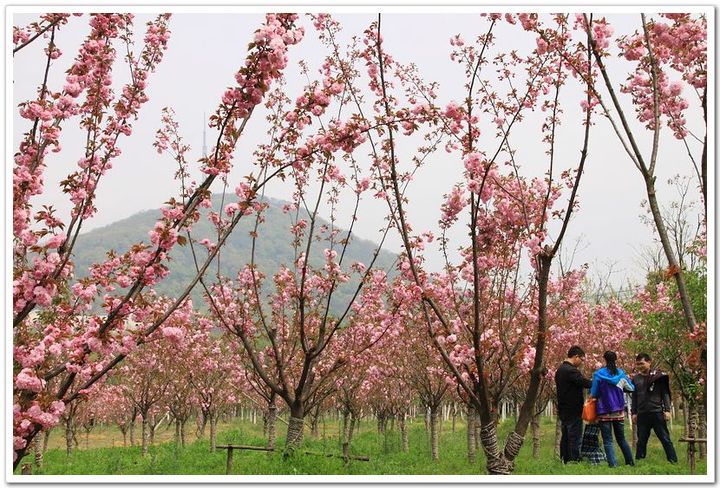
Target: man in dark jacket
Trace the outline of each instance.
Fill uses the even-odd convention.
[[[591,380],[584,377],[577,367],[584,361],[585,353],[579,346],[575,345],[568,350],[567,358],[557,370],[555,374],[555,379],[558,402],[558,416],[561,422],[561,434],[560,455],[564,463],[580,460],[580,448],[582,433],[582,412],[584,400],[583,389],[589,389],[592,384]]]
[[[636,356],[636,369],[638,373],[633,379],[636,388],[632,395],[632,404],[631,408],[632,420],[637,426],[637,440],[636,459],[645,459],[647,444],[651,430],[654,430],[664,449],[667,460],[671,463],[677,463],[677,456],[669,434],[667,422],[670,418],[671,400],[669,382],[669,376],[665,373],[651,369],[651,357],[646,353],[641,353]]]

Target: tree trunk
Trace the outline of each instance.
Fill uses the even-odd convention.
[[[180,423],[180,436],[181,446],[184,448],[186,445],[186,424],[188,420],[186,416]]]
[[[175,421],[175,433],[174,438],[176,447],[181,445],[181,424],[180,420],[176,418]]]
[[[204,410],[201,414],[201,418],[197,420],[199,420],[198,427],[196,433],[197,438],[199,439],[204,437],[206,427],[208,419],[208,414]]]
[[[286,441],[286,445],[288,450],[293,450],[301,444],[303,439],[304,419],[303,417],[298,417],[291,415],[289,421]]]
[[[40,437],[36,436],[33,441],[34,447],[34,463],[36,467],[41,468],[43,464],[43,458],[44,456],[42,447],[42,443]]]
[[[147,455],[149,442],[150,428],[149,429],[147,414],[142,414],[142,435],[141,454],[143,457]]]
[[[389,451],[389,438],[387,426],[387,419],[386,419],[383,426],[383,453],[388,455]]]
[[[131,447],[135,447],[135,434],[134,436],[135,430],[135,418],[133,418],[130,423],[129,429],[130,443]]]
[[[341,446],[349,441],[349,437],[350,425],[351,422],[350,417],[350,411],[346,409],[342,414],[342,422],[341,429],[340,442]]]
[[[155,414],[150,414],[152,415],[149,415],[148,425],[149,433],[149,445],[153,446],[154,444],[155,431],[156,425],[156,421]]]
[[[219,416],[217,413],[209,414],[210,430],[210,453],[214,453],[216,449],[217,429],[217,423]]]
[[[276,430],[277,408],[274,404],[270,405],[266,414],[267,422],[267,440],[268,438],[267,447],[274,449],[276,442]]]
[[[455,434],[456,426],[457,412],[457,408],[456,403],[452,402],[451,413],[451,417],[452,423],[451,432]]]
[[[540,412],[536,412],[531,421],[532,436],[533,444],[533,451],[532,455],[534,459],[539,459],[540,449]]]
[[[349,457],[350,447],[348,442],[343,442],[342,445],[342,453],[344,461],[347,464],[349,461]]]
[[[65,427],[66,449],[66,453],[69,457],[72,454],[73,444],[72,419],[69,416],[65,421]]]
[[[475,409],[471,406],[467,406],[467,438],[468,460],[469,464],[474,464],[476,461],[476,431],[475,427],[476,419]]]
[[[348,443],[351,443],[354,437],[355,432],[359,429],[359,420],[356,416],[355,413],[351,412],[349,431],[348,436],[348,440],[347,438]]]
[[[693,438],[697,438],[698,428],[698,414],[697,407],[694,403],[688,402],[688,422],[687,427],[688,437]],[[694,456],[697,451],[696,443],[691,442],[687,442],[687,451],[688,461]]]
[[[480,442],[484,452],[486,460],[486,467],[488,474],[497,475],[510,475],[514,469],[514,463],[508,460],[500,450],[498,443],[497,430],[496,423],[491,419],[486,423],[481,425],[481,429]]]
[[[54,430],[51,428],[44,431],[42,449],[42,450],[44,454],[47,450],[49,442],[50,435],[52,430]]]
[[[399,425],[401,433],[402,447],[402,452],[409,452],[409,444],[408,431],[406,423],[406,414],[401,412],[399,419]]]
[[[325,412],[322,416],[322,440],[324,441],[327,437],[327,422],[328,412]]]
[[[431,457],[434,461],[439,459],[439,434],[438,430],[439,426],[439,415],[438,407],[436,406],[430,408],[430,425]]]
[[[320,413],[318,407],[313,413],[311,419],[311,436],[315,438],[319,437],[319,417]]]
[[[288,427],[286,437],[285,451],[284,455],[292,454],[295,449],[301,445],[304,437],[304,427],[305,407],[300,400],[297,400],[290,405]]]
[[[698,405],[698,415],[699,419],[698,426],[698,437],[707,439],[707,414],[706,407],[704,401]],[[707,443],[698,443],[699,451],[699,459],[706,459],[706,451]]]

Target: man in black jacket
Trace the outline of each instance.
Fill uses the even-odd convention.
[[[669,376],[661,371],[651,370],[651,357],[646,353],[641,353],[636,356],[636,369],[639,373],[632,378],[635,385],[635,390],[632,395],[632,404],[631,408],[632,420],[637,426],[638,439],[637,440],[636,459],[643,459],[646,455],[646,449],[651,430],[654,430],[664,449],[667,460],[671,463],[677,463],[677,455],[671,440],[667,424],[670,418],[671,402],[669,382]]]
[[[564,463],[580,460],[580,449],[582,434],[582,412],[584,399],[583,394],[583,389],[589,389],[592,384],[591,380],[584,377],[577,367],[584,361],[585,353],[579,346],[575,345],[568,350],[567,358],[556,371],[555,376],[558,404],[558,416],[561,422],[561,433],[560,456]]]

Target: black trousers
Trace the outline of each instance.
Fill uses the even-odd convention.
[[[672,463],[677,463],[677,455],[671,440],[666,421],[662,412],[651,412],[647,413],[637,413],[637,424],[638,436],[636,454],[636,459],[641,459],[645,458],[647,445],[651,431],[654,431],[663,446],[667,460]]]
[[[580,451],[582,436],[582,431],[583,423],[581,417],[567,419],[565,420],[561,419],[561,431],[560,454],[563,463],[578,461],[580,461]]]

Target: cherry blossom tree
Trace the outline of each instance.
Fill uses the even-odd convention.
[[[391,324],[375,328],[365,325],[370,329],[365,333],[368,337],[358,349],[344,349],[338,357],[326,343],[341,335],[335,322],[330,330],[323,327],[323,317],[327,313],[328,296],[320,294],[324,289],[315,287],[322,284],[326,291],[332,289],[332,283],[321,274],[313,272],[316,284],[309,288],[310,292],[320,295],[307,300],[308,323],[298,322],[299,312],[299,277],[286,268],[275,275],[275,291],[266,301],[272,304],[267,317],[258,298],[262,285],[261,276],[251,268],[247,268],[239,274],[237,284],[231,288],[229,281],[213,287],[212,305],[216,312],[215,319],[242,343],[246,357],[250,358],[253,369],[267,387],[285,402],[290,411],[290,417],[286,445],[291,449],[302,441],[305,415],[328,395],[321,394],[333,385],[335,374],[348,363],[348,358],[372,346]],[[372,300],[378,301],[385,283],[384,273],[377,271],[371,275],[373,281],[366,283],[361,294],[353,308],[368,304]],[[267,351],[257,346],[265,342],[271,343],[271,351]],[[303,336],[308,338],[308,346],[302,347]],[[334,265],[333,261],[328,261],[328,266]],[[362,327],[358,324],[349,327]],[[342,322],[341,318],[332,320]]]
[[[192,369],[195,366],[187,361],[187,356],[175,354],[174,360],[168,367],[168,373],[166,379],[168,382],[168,388],[166,406],[175,424],[175,443],[179,446],[185,447],[186,443],[186,425],[195,409],[192,396],[192,384],[189,380]]]
[[[439,431],[441,419],[441,409],[448,393],[452,388],[452,380],[448,376],[443,364],[442,359],[432,343],[428,341],[422,327],[418,327],[414,322],[420,314],[417,308],[412,312],[408,313],[408,322],[404,324],[402,336],[399,338],[406,349],[405,353],[398,357],[399,361],[405,362],[404,369],[405,374],[404,378],[412,393],[418,400],[427,416],[431,457],[434,461],[439,459]]]
[[[192,362],[193,366],[187,378],[192,387],[192,393],[201,415],[201,432],[204,432],[205,425],[209,423],[210,429],[210,452],[215,452],[217,440],[217,424],[222,412],[237,402],[239,372],[226,342],[212,334],[213,321],[200,319],[200,325],[188,339],[191,350],[188,360]]]
[[[574,63],[567,63],[569,67],[586,80],[592,93],[592,104],[597,105],[610,123],[623,148],[643,179],[645,186],[648,205],[667,263],[668,274],[674,278],[680,299],[686,330],[693,334],[698,324],[677,251],[673,246],[666,224],[666,218],[659,202],[656,181],[656,170],[660,155],[660,144],[664,126],[677,139],[682,141],[698,180],[699,190],[707,213],[707,24],[704,15],[695,16],[687,13],[668,13],[648,19],[645,14],[640,14],[640,28],[632,35],[613,39],[614,29],[605,18],[589,19],[587,15],[578,15],[575,22],[590,25],[588,44],[601,75],[597,77],[585,77],[583,68]],[[621,56],[632,65],[624,84],[611,79],[608,66]],[[685,116],[693,99],[702,111],[701,127],[704,133],[696,136]],[[652,141],[650,150],[642,150],[639,141],[643,130],[651,131]],[[628,119],[628,107],[632,107],[637,116],[640,128]],[[620,50],[620,56],[613,56],[610,46],[614,42]],[[682,94],[684,90],[695,92],[688,98]],[[549,38],[539,29],[542,39]],[[626,100],[620,97],[626,93]],[[699,150],[693,144],[701,146]]]
[[[302,442],[306,415],[317,432],[317,421],[331,402],[343,409],[342,448],[348,456],[354,424],[365,412],[373,411],[384,434],[386,419],[399,419],[404,451],[408,449],[406,418],[413,399],[428,409],[432,459],[438,459],[438,414],[450,394],[464,403],[468,414],[468,460],[481,444],[490,474],[510,474],[530,426],[537,452],[540,413],[553,394],[552,369],[563,359],[569,343],[582,342],[592,364],[608,349],[616,350],[627,364],[633,356],[629,343],[636,321],[647,336],[645,345],[660,349],[693,413],[706,403],[706,320],[701,295],[706,274],[687,269],[683,257],[693,255],[703,262],[707,213],[707,135],[692,132],[693,123],[707,127],[707,29],[705,16],[668,13],[642,21],[635,34],[615,38],[608,20],[588,14],[482,14],[483,33],[471,42],[459,34],[451,38],[451,59],[465,71],[462,100],[441,102],[439,84],[424,79],[416,66],[395,61],[382,38],[382,15],[360,35],[341,45],[340,24],[326,13],[307,16],[325,52],[317,72],[304,60],[298,65],[307,82],[293,93],[284,80],[288,50],[306,36],[297,14],[267,14],[248,47],[246,57],[208,123],[219,135],[210,153],[196,162],[202,180],[192,181],[189,153],[171,107],[164,109],[154,148],[177,163],[178,194],[170,196],[147,240],[125,249],[108,251],[106,260],[91,265],[87,278],[75,280],[74,255],[82,227],[97,213],[96,202],[149,96],[150,80],[169,45],[171,16],[163,13],[147,23],[142,43],[136,46],[133,14],[89,14],[89,30],[59,90],[49,85],[48,74],[63,54],[57,45],[66,25],[80,21],[70,14],[54,13],[13,29],[13,55],[24,56],[28,44],[44,42],[44,75],[35,97],[17,107],[28,128],[19,142],[13,169],[13,436],[15,468],[43,432],[65,421],[68,455],[78,426],[92,428],[99,419],[117,422],[125,440],[139,414],[142,421],[142,454],[146,454],[156,426],[171,414],[176,424],[176,442],[185,445],[184,427],[194,408],[210,427],[210,450],[215,449],[218,418],[242,396],[263,409],[269,447],[274,447],[278,402],[289,410],[286,446],[290,452]],[[605,117],[645,183],[649,211],[668,266],[626,305],[616,300],[591,305],[582,292],[583,270],[552,271],[578,204],[594,113]],[[685,146],[705,206],[702,228],[692,246],[679,242],[657,197],[656,172],[664,126]],[[265,277],[256,263],[255,249],[263,244],[264,190],[270,181],[289,187],[291,202],[283,209],[290,223],[287,244],[295,257]],[[436,162],[457,163],[459,178],[445,193],[437,229],[417,228],[407,192],[419,171]],[[206,283],[207,272],[241,219],[255,219],[250,262],[239,264],[237,274]],[[371,198],[388,207],[380,244],[368,263],[349,262],[362,203]],[[168,255],[178,245],[192,248],[195,275],[178,296],[158,297],[152,288],[168,275]],[[267,140],[257,146],[241,181],[229,182],[235,151],[254,113],[266,110]],[[70,149],[78,161],[59,185],[71,204],[68,217],[44,203],[46,166]],[[235,190],[219,211],[207,211],[215,235],[192,235],[217,181]],[[395,280],[375,264],[391,228],[402,241]],[[559,136],[564,107],[574,103],[582,106],[582,140],[566,141]],[[519,404],[519,414],[504,445],[499,444],[497,424],[500,405],[509,399]],[[535,42],[532,49],[510,49],[496,36],[500,25]],[[84,147],[63,149],[62,127],[78,123],[87,135]],[[546,153],[524,154],[517,127],[533,130]],[[210,312],[202,317],[187,297],[200,284]],[[690,102],[682,91],[694,91],[704,120],[686,122]],[[617,61],[630,66],[624,85],[611,79],[609,66]],[[443,256],[443,269],[430,272],[429,256],[435,246]],[[129,69],[131,81],[117,88],[112,77],[121,68]],[[579,151],[576,161],[561,161],[561,143]],[[644,130],[653,138],[649,152],[638,144]],[[632,109],[639,122],[627,120]]]
[[[130,445],[134,447],[134,425],[137,414],[137,409],[127,397],[124,393],[122,385],[114,384],[110,381],[98,389],[92,401],[99,404],[98,410],[100,411],[99,420],[107,425],[113,425],[117,426],[123,436],[123,446],[128,447],[128,435],[130,435]]]
[[[276,110],[269,116],[277,130],[270,134],[271,142],[261,147],[256,154],[257,159],[272,162],[293,161],[284,179],[293,186],[293,200],[286,210],[293,220],[288,242],[295,254],[295,262],[282,264],[273,276],[271,290],[255,264],[254,249],[263,241],[259,229],[264,209],[262,203],[255,208],[257,225],[251,236],[253,241],[251,262],[239,272],[236,280],[221,279],[220,284],[211,287],[207,296],[214,319],[241,343],[255,371],[265,384],[285,402],[290,411],[290,418],[286,446],[291,449],[302,440],[304,420],[311,406],[316,406],[323,397],[321,393],[334,373],[347,364],[348,357],[360,351],[348,349],[338,356],[333,356],[331,345],[346,323],[351,327],[363,326],[352,321],[358,303],[375,300],[386,285],[384,273],[377,274],[373,267],[382,245],[378,246],[370,263],[347,263],[347,250],[353,239],[354,225],[362,197],[366,195],[373,167],[363,167],[353,156],[353,151],[367,140],[366,134],[370,129],[361,112],[342,118],[331,113],[336,108],[340,114],[353,100],[351,94],[359,75],[350,68],[361,58],[352,51],[347,60],[341,60],[336,50],[324,59],[319,80],[311,80],[293,104],[281,90],[275,92],[272,103]],[[339,27],[328,15],[313,16],[315,27],[322,41],[331,46]],[[346,283],[351,299],[340,305],[340,312],[331,312],[331,306],[339,288]],[[354,209],[345,232],[338,228],[338,209],[341,205]],[[329,213],[330,226],[318,224],[322,204]],[[318,132],[308,134],[311,121],[320,127]],[[315,258],[319,244],[324,246],[321,260]],[[271,359],[265,362],[265,347],[269,342]],[[347,284],[353,275],[358,285]],[[313,180],[318,182],[317,189],[308,184]],[[363,347],[372,346],[372,338]]]
[[[518,66],[522,67],[526,90],[524,94],[513,88],[505,99],[489,93],[482,70],[487,63],[487,51],[494,46],[493,28],[503,17],[499,14],[490,14],[488,33],[479,38],[477,46],[467,46],[459,36],[451,40],[456,49],[452,56],[466,68],[468,95],[463,106],[451,102],[444,111],[433,103],[428,91],[417,87],[408,101],[416,111],[437,114],[438,123],[453,140],[446,148],[460,151],[465,168],[464,179],[454,187],[443,210],[443,220],[449,225],[455,223],[463,209],[468,209],[471,241],[463,249],[463,262],[454,269],[465,285],[456,288],[470,290],[472,297],[469,317],[438,302],[431,277],[424,271],[422,253],[428,239],[414,233],[405,210],[407,205],[400,186],[412,176],[406,169],[403,173],[394,139],[396,128],[390,125],[382,144],[389,149],[382,161],[389,204],[393,207],[396,226],[403,240],[405,277],[414,286],[408,299],[420,303],[427,332],[451,373],[481,417],[481,444],[486,455],[488,472],[499,475],[511,472],[531,418],[541,381],[546,370],[544,364],[547,324],[547,288],[552,262],[561,244],[576,202],[576,196],[587,152],[591,110],[586,110],[584,139],[577,169],[564,171],[558,179],[554,172],[555,132],[560,111],[559,92],[567,80],[562,53],[584,62],[591,71],[588,52],[563,42],[538,46],[530,55],[522,57],[514,51],[508,56],[496,55],[500,76],[510,80]],[[512,238],[529,255],[536,287],[532,306],[535,310],[535,326],[529,337],[530,380],[517,422],[502,451],[498,447],[496,426],[492,414],[484,350],[480,343],[487,326],[481,315],[480,297],[490,280],[486,273],[495,263],[484,254],[484,246],[498,238],[493,233],[507,233],[504,239]],[[509,139],[511,129],[526,109],[541,105],[550,113],[543,125],[543,140],[547,145],[549,163],[546,178],[530,180],[520,174]],[[391,91],[390,75],[404,86],[416,78],[401,71],[383,48],[379,20],[368,33],[368,59],[372,66],[379,113],[390,119],[398,113],[400,103]],[[495,118],[496,130],[495,147],[489,146],[485,152],[479,148],[480,115]],[[456,337],[465,330],[471,342],[447,347],[439,338]],[[568,28],[565,16],[553,16],[559,38],[563,39]],[[561,184],[571,190],[564,209],[553,209],[561,194]],[[507,14],[507,22],[533,23],[537,16]],[[560,231],[554,240],[550,240],[548,227],[551,220],[559,221]],[[509,174],[501,174],[498,158],[502,153],[507,159]]]
[[[173,359],[172,351],[159,345],[160,338],[156,338],[155,343],[142,348],[125,361],[115,372],[115,376],[127,401],[137,412],[141,419],[142,434],[141,439],[141,450],[142,456],[147,455],[157,423],[160,419],[167,397],[169,386],[167,375],[168,358]]]
[[[66,84],[60,92],[52,91],[44,80],[38,91],[38,99],[20,104],[20,115],[32,123],[15,156],[13,175],[13,208],[14,402],[14,466],[18,464],[39,430],[55,426],[65,406],[106,375],[174,313],[201,278],[244,212],[236,212],[210,248],[194,279],[176,299],[145,328],[130,330],[124,325],[130,318],[150,315],[142,293],[167,275],[166,259],[171,248],[185,239],[180,234],[199,219],[198,207],[209,205],[210,187],[215,179],[225,177],[232,167],[233,150],[256,106],[261,103],[272,82],[280,79],[287,62],[287,48],[301,41],[304,29],[295,26],[296,14],[269,14],[249,46],[247,60],[235,76],[237,84],[227,89],[216,113],[210,119],[210,126],[220,132],[212,154],[200,160],[203,182],[182,187],[181,200],[171,198],[155,228],[149,231],[150,245],[141,242],[122,254],[110,251],[107,261],[92,266],[90,276],[71,285],[73,276],[72,253],[83,223],[97,212],[94,203],[100,184],[121,152],[119,142],[132,133],[132,123],[149,96],[145,92],[150,75],[162,59],[169,37],[169,14],[162,14],[148,24],[142,50],[136,55],[133,48],[132,14],[91,14],[90,31],[66,77]],[[34,212],[30,198],[43,195],[42,179],[48,153],[61,151],[60,138],[62,122],[76,118],[87,132],[87,147],[82,148],[77,170],[69,174],[61,185],[72,204],[69,221],[63,222],[49,206]],[[40,23],[14,30],[15,54],[27,44],[41,38],[30,33],[51,32],[46,55],[45,81],[53,60],[61,54],[55,43],[55,32],[70,16],[63,14],[45,15]],[[123,58],[132,73],[131,81],[116,96],[111,86],[118,45],[129,54]],[[249,176],[237,207],[249,208],[259,189],[282,171],[282,165],[259,179]],[[103,314],[87,313],[98,296]]]
[[[238,372],[239,376],[239,393],[260,409],[263,413],[263,434],[267,436],[267,448],[275,448],[277,436],[276,431],[277,421],[279,417],[278,398],[277,393],[267,386],[257,374],[248,360]],[[243,353],[242,348],[235,343],[230,343],[232,354],[236,357],[243,357]],[[266,362],[271,356],[269,346],[262,355]],[[265,368],[270,366],[264,363]]]
[[[364,387],[367,381],[372,375],[374,366],[371,361],[371,353],[366,352],[360,355],[352,357],[349,365],[338,378],[335,383],[336,392],[333,397],[342,417],[339,440],[341,446],[351,445],[354,432],[361,416],[363,407],[366,406],[367,391]]]
[[[394,303],[392,295],[395,286],[386,287],[383,295],[362,295],[354,315],[350,319],[352,326],[347,328],[332,346],[338,351],[354,350],[362,352],[349,356],[347,367],[340,371],[335,382],[335,402],[340,408],[342,415],[340,442],[345,457],[349,453],[354,435],[364,412],[372,412],[378,421],[378,434],[386,434],[385,426],[389,419],[399,418],[405,446],[407,441],[405,426],[405,416],[407,412],[407,405],[413,400],[410,390],[397,374],[391,374],[391,368],[394,373],[406,365],[409,351],[403,339],[402,312],[401,307]],[[372,349],[363,347],[369,342],[373,344]],[[383,279],[382,274],[376,274],[377,279]]]

